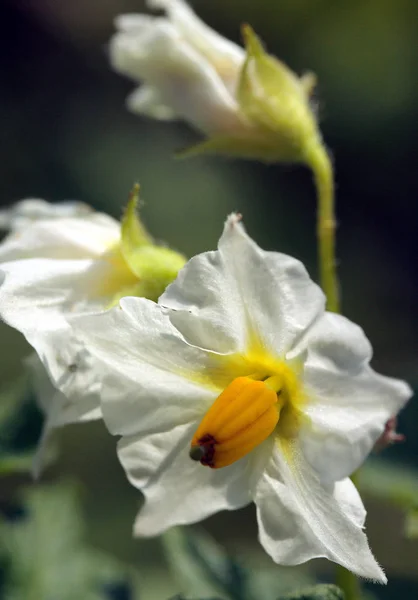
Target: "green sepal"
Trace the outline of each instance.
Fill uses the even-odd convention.
[[[139,185],[135,184],[130,196],[126,209],[121,222],[121,251],[125,260],[129,266],[131,254],[136,251],[137,248],[146,244],[152,244],[152,239],[139,219],[137,212],[139,200]]]
[[[180,269],[184,266],[186,259],[183,255],[169,248],[153,245],[146,245],[138,248],[130,254],[130,262],[129,266],[132,271],[138,278],[137,282],[119,290],[117,295],[113,297],[110,307],[116,305],[122,297],[129,296],[145,297],[156,302],[167,287],[176,277]]]
[[[292,161],[290,162],[304,161],[305,150],[319,135],[315,118],[309,103],[309,96],[312,92],[315,82],[314,76],[310,74],[301,80],[283,63],[274,57],[266,53],[259,39],[249,25],[243,25],[242,30],[247,54],[241,73],[237,93],[237,99],[242,112],[248,120],[259,130],[259,134],[269,138],[271,145],[275,148],[277,160]]]
[[[316,84],[316,76],[312,73],[307,73],[299,78],[282,62],[266,53],[259,39],[249,25],[244,25],[242,30],[246,48],[246,58],[240,74],[237,91],[237,98],[243,126],[236,131],[227,135],[215,135],[206,140],[191,147],[176,153],[177,158],[187,158],[202,154],[218,154],[226,156],[253,159],[268,163],[277,162],[293,163],[298,162],[307,163],[308,148],[316,146],[320,138],[314,114],[310,106],[310,97]]]
[[[130,198],[121,223],[121,238],[120,249],[123,259],[132,273],[137,277],[138,281],[120,289],[112,299],[110,306],[114,306],[123,297],[129,295],[143,297],[156,301],[166,288],[176,277],[179,269],[183,267],[186,261],[185,257],[176,251],[155,244],[138,217],[137,210],[139,195],[139,186],[135,185],[131,193]]]
[[[229,157],[235,157],[243,159],[254,159],[265,163],[284,162],[292,162],[295,160],[288,157],[286,153],[282,153],[277,145],[277,141],[275,137],[268,133],[261,135],[255,130],[252,135],[244,136],[225,136],[219,135],[210,138],[185,149],[176,152],[175,157],[180,159],[193,157],[204,154],[216,154]]]

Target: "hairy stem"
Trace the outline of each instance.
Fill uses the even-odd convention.
[[[308,163],[312,170],[314,177],[318,198],[317,221],[318,255],[320,282],[327,300],[327,310],[334,312],[340,312],[339,286],[336,269],[335,246],[335,234],[336,226],[335,213],[333,170],[331,160],[322,144],[318,143],[311,147],[307,157]]]

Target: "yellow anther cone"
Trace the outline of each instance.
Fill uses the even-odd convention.
[[[225,467],[242,458],[268,437],[276,427],[279,417],[282,404],[276,391],[265,382],[253,380],[249,377],[238,377],[220,394],[202,420],[192,439],[190,455],[192,459],[198,460],[204,465],[213,468]]]

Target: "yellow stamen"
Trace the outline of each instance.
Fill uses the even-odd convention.
[[[221,393],[203,418],[192,439],[190,454],[192,459],[212,468],[226,467],[246,455],[269,436],[277,425],[283,401],[280,395],[280,377],[271,377],[265,381],[257,381],[248,377],[238,377],[231,382],[225,390]]]

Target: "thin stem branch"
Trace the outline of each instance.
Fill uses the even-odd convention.
[[[336,270],[335,247],[335,238],[336,222],[335,218],[333,170],[331,161],[324,147],[319,143],[311,146],[307,159],[313,172],[318,198],[317,222],[318,256],[320,278],[321,286],[326,296],[328,310],[334,312],[340,312],[339,285]]]

